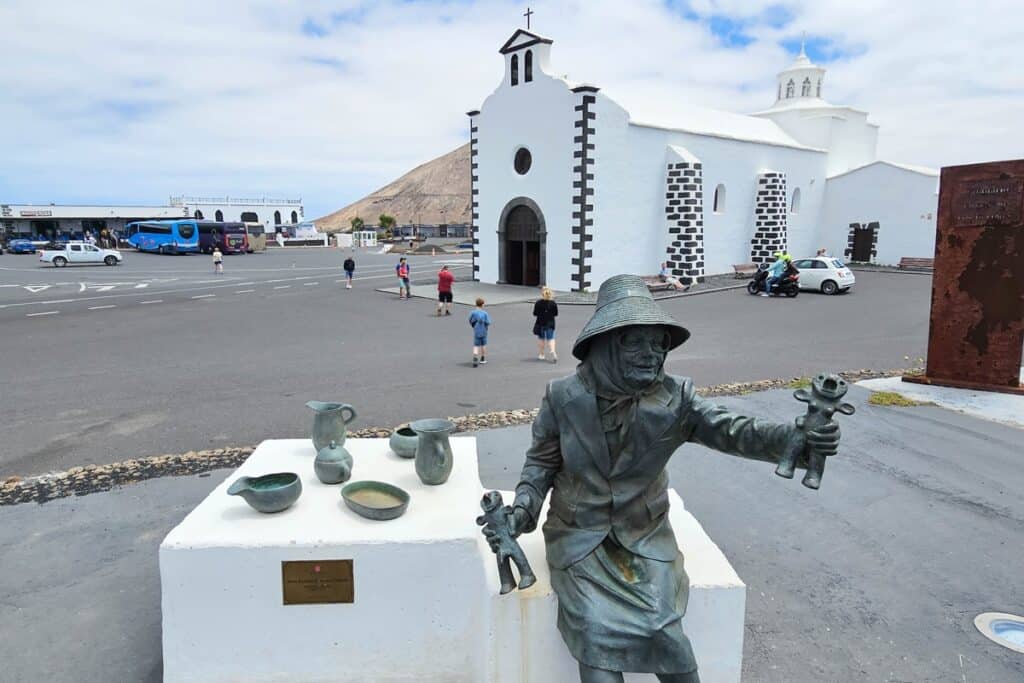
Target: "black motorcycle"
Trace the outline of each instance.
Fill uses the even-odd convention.
[[[789,298],[796,297],[799,293],[799,273],[794,271],[785,275],[777,282],[772,286],[771,295],[775,296],[784,295]],[[762,264],[759,268],[757,272],[747,286],[748,293],[752,295],[756,295],[764,292],[765,286],[765,281],[768,276],[768,264]]]

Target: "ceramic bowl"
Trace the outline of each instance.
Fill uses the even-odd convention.
[[[381,521],[394,519],[402,515],[406,511],[410,498],[409,494],[399,487],[382,482],[367,480],[350,483],[342,489],[341,494],[347,506],[359,515],[372,520]]]
[[[233,482],[226,492],[230,495],[241,495],[250,506],[262,513],[273,513],[282,511],[294,504],[301,494],[302,490],[301,480],[296,473],[282,472],[253,477],[243,476]]]
[[[389,445],[392,451],[400,457],[408,459],[414,458],[418,441],[418,436],[414,430],[407,426],[396,430],[392,434],[389,440]]]

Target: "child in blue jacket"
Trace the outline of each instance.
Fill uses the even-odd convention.
[[[469,323],[473,330],[474,339],[473,344],[473,366],[474,368],[481,364],[486,364],[486,350],[488,331],[491,320],[488,313],[484,309],[485,301],[481,298],[476,298],[476,309],[469,315]]]

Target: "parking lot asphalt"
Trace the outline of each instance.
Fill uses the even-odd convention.
[[[430,300],[402,301],[374,289],[391,280],[396,256],[358,253],[355,289],[344,290],[340,265],[345,255],[334,249],[298,249],[227,257],[224,277],[214,277],[209,257],[130,254],[118,267],[38,268],[33,256],[0,256],[0,307],[4,448],[0,455],[0,476],[36,474],[81,465],[230,445],[249,445],[264,439],[303,436],[312,420],[306,400],[339,400],[354,404],[360,416],[352,427],[399,424],[414,418],[536,407],[547,381],[572,371],[571,343],[594,309],[588,306],[562,306],[558,320],[559,364],[537,362],[530,303],[494,306],[487,366],[472,369],[467,307],[456,307],[453,317],[436,318]],[[925,352],[931,277],[860,272],[852,293],[831,298],[808,292],[794,299],[762,299],[738,290],[669,300],[661,304],[693,332],[692,340],[669,356],[668,371],[693,377],[699,385],[806,375],[825,369],[901,368]],[[451,262],[459,275],[467,275],[467,256],[411,258],[414,279],[431,278],[442,262]],[[115,286],[101,291],[100,281]],[[25,287],[51,286],[35,292]]]
[[[856,386],[847,395],[857,414],[841,417],[843,439],[839,455],[830,460],[819,492],[775,476],[769,464],[743,461],[688,443],[668,463],[671,483],[747,585],[743,680],[748,683],[963,683],[1011,683],[1024,680],[1024,658],[983,638],[973,627],[973,616],[986,611],[1024,612],[1024,587],[1019,580],[1020,550],[1024,545],[1024,475],[1019,465],[1020,430],[933,407],[891,408],[867,404],[867,392]],[[199,476],[157,479],[101,494],[0,508],[0,663],[0,680],[13,682],[86,683],[116,681],[158,682],[162,678],[160,588],[156,550],[166,534],[230,472],[222,470]],[[527,426],[477,433],[480,473],[485,488],[512,489],[516,483],[530,435]],[[735,411],[786,422],[804,410],[789,391],[779,390],[720,400]]]

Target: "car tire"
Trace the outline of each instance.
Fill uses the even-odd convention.
[[[114,266],[118,264],[118,260],[114,255],[109,255],[104,259],[104,263],[108,266]]]
[[[63,257],[58,257],[53,258],[53,265],[58,268],[61,268],[67,265],[67,260]]]
[[[835,295],[838,291],[838,286],[836,282],[832,280],[827,280],[822,283],[821,288],[822,293],[828,295]]]

